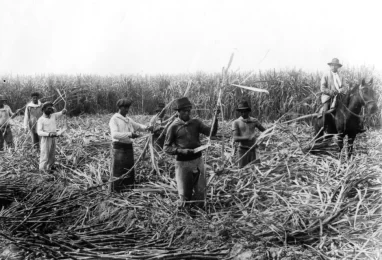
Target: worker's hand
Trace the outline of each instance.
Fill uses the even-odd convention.
[[[152,132],[154,128],[153,126],[147,126],[146,129],[147,131]]]
[[[156,129],[152,132],[156,135],[160,135],[162,132],[164,128],[157,128],[159,129]]]
[[[253,133],[248,136],[248,140],[252,141],[256,139],[256,133]]]
[[[334,96],[338,94],[338,91],[336,90],[331,90],[330,92],[330,96],[334,97]]]
[[[135,133],[132,133],[131,136],[132,140],[133,139],[140,137],[141,136]]]
[[[16,114],[20,113],[22,110],[23,109],[17,109],[15,113]]]
[[[346,93],[346,88],[345,87],[341,87],[339,91],[339,93],[344,94]]]
[[[50,132],[49,135],[49,137],[58,137],[57,133],[55,132]]]
[[[194,153],[193,149],[184,149],[178,148],[177,151],[178,154],[189,155],[189,154],[193,154]]]

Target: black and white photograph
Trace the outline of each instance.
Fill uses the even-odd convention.
[[[382,260],[382,3],[376,0],[355,1],[335,0],[308,1],[188,0],[0,0],[0,259],[15,260],[75,259],[196,260]]]

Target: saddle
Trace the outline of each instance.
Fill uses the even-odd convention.
[[[331,99],[332,101],[330,106],[330,110],[332,110],[329,112],[334,112],[337,106],[337,96],[335,96],[335,97]],[[322,118],[323,107],[322,105],[318,111],[317,110],[318,115],[317,118]],[[329,100],[326,102],[330,102],[330,100]]]

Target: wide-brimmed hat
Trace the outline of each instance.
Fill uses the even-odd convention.
[[[53,103],[49,101],[48,101],[44,103],[43,103],[42,107],[42,111],[46,111],[44,110],[47,109],[49,107],[53,107]]]
[[[248,102],[244,100],[245,101],[240,101],[236,110],[238,111],[242,110],[246,110],[251,111],[251,108]]]
[[[126,99],[119,99],[116,104],[117,107],[119,108],[123,106],[124,107],[130,107],[132,103],[132,101],[128,99],[124,98]]]
[[[164,107],[165,109],[165,103],[161,102],[158,102],[156,107],[155,112],[159,112],[163,110]]]
[[[3,95],[0,95],[0,100],[5,101],[8,99]]]
[[[175,103],[174,110],[180,110],[186,108],[188,108],[192,107],[192,103],[190,101],[187,97],[183,97],[181,98],[180,98],[176,100],[175,99]]]
[[[333,58],[331,62],[328,63],[328,65],[339,65],[337,66],[342,67],[342,65],[339,61],[339,59],[335,58]]]
[[[31,92],[31,97],[35,97],[34,96],[40,97],[40,94],[37,92],[33,92],[32,94]]]

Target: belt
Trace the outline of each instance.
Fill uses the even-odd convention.
[[[117,142],[113,142],[112,145],[113,149],[129,150],[134,148],[133,147],[132,143],[125,143]]]

